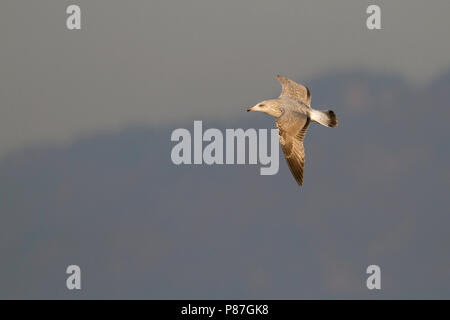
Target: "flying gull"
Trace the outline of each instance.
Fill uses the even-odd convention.
[[[291,80],[283,76],[279,75],[277,77],[282,86],[282,91],[279,97],[276,99],[262,101],[253,107],[247,109],[247,111],[256,111],[263,112],[276,118],[276,125],[279,131],[279,138],[281,146],[292,174],[299,185],[303,185],[303,175],[305,156],[303,142],[306,132],[311,121],[316,122],[328,127],[336,127],[338,123],[335,113],[331,110],[318,110],[312,109],[310,105],[311,97],[310,90],[306,87]]]

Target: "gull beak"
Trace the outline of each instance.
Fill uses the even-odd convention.
[[[253,108],[255,107],[250,107],[252,108],[247,108],[246,112],[247,110],[247,112],[255,110]]]

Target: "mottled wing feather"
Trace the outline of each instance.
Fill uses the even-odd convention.
[[[280,144],[285,156],[291,172],[297,182],[301,186],[303,183],[303,176],[305,157],[303,142],[310,120],[308,117],[302,114],[289,112],[289,114],[285,114],[278,118],[276,122],[279,133]]]
[[[282,91],[279,98],[285,97],[303,102],[306,106],[310,107],[311,96],[310,91],[307,87],[297,83],[283,76],[279,75],[277,77],[280,82],[282,86]]]

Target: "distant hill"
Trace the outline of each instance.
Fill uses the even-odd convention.
[[[159,130],[149,127],[129,128],[117,133],[94,135],[60,147],[37,146],[23,152],[11,154],[0,163],[0,298],[73,298],[73,294],[65,289],[65,267],[70,264],[79,264],[83,273],[83,290],[76,297],[92,298],[362,298],[371,296],[365,286],[365,268],[370,264],[380,264],[383,274],[383,289],[379,297],[410,297],[417,298],[450,297],[450,249],[448,199],[450,188],[450,149],[448,128],[450,92],[450,73],[445,74],[423,90],[409,87],[401,78],[357,72],[323,76],[310,82],[313,106],[325,105],[336,111],[341,125],[336,129],[328,129],[313,123],[305,139],[306,156],[305,187],[298,189],[282,157],[278,176],[259,176],[259,166],[174,166],[170,160],[172,126]],[[226,128],[273,128],[273,121],[264,115],[243,114],[230,121]],[[204,120],[204,126],[223,128],[212,120]],[[192,121],[186,121],[184,127],[192,130]]]

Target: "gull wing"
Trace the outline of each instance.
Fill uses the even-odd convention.
[[[311,96],[310,91],[307,87],[297,83],[281,75],[277,75],[277,77],[280,82],[282,86],[282,91],[280,95],[280,98],[286,97],[295,100],[300,101],[306,105],[306,106],[310,107]]]
[[[305,157],[303,142],[304,138],[310,122],[310,118],[305,115],[297,112],[286,112],[276,120],[276,124],[279,131],[279,136],[280,144],[291,172],[297,182],[301,186],[303,183],[303,176]]]

